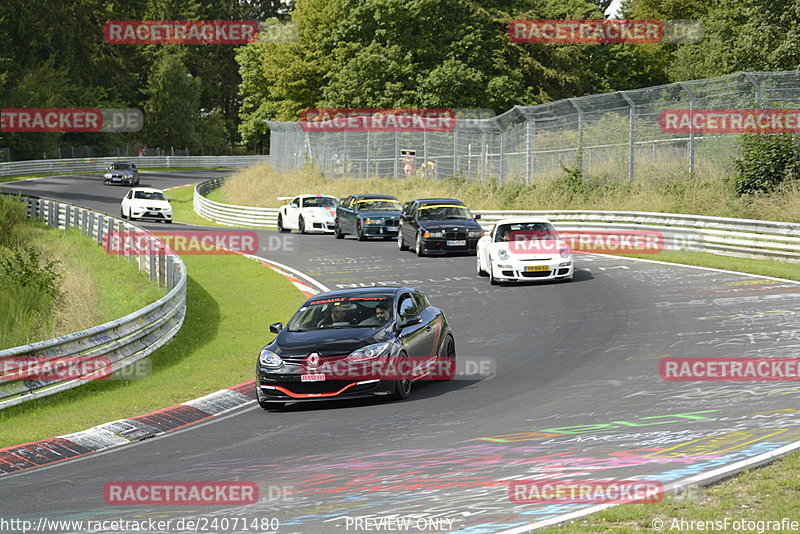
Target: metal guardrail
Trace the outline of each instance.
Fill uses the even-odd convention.
[[[277,228],[278,208],[262,208],[231,205],[210,200],[204,196],[220,186],[224,179],[219,178],[201,182],[195,187],[193,203],[194,209],[201,217],[228,226],[248,226],[260,228]]]
[[[668,250],[683,250],[695,252],[707,252],[720,255],[794,262],[800,262],[800,224],[795,223],[666,213],[621,211],[545,210],[511,211],[501,210],[478,210],[473,212],[481,215],[481,225],[488,229],[500,218],[531,215],[548,217],[560,231],[601,230],[643,230],[660,232],[664,239],[664,248]],[[204,195],[218,187],[224,179],[220,178],[203,182],[196,186],[194,196],[194,209],[202,217],[225,225],[236,226],[245,225],[264,228],[276,228],[278,210],[274,208],[259,208],[226,204],[209,200]]]
[[[181,327],[185,315],[187,275],[184,262],[160,240],[137,225],[73,205],[35,197],[21,196],[28,205],[28,216],[42,220],[49,226],[57,228],[76,228],[102,245],[108,233],[130,231],[149,240],[147,253],[126,257],[138,263],[140,270],[149,273],[150,278],[166,288],[167,294],[157,301],[122,318],[78,332],[52,339],[0,351],[0,409],[76,387],[95,379],[106,377],[141,360],[172,339]],[[70,366],[70,362],[92,361],[91,369],[78,378],[27,380],[14,378],[19,361],[29,361],[40,369],[51,369]]]
[[[78,172],[101,172],[114,162],[123,161],[135,163],[141,169],[171,167],[177,168],[194,167],[242,167],[261,163],[269,160],[269,156],[137,156],[135,157],[110,157],[38,160],[0,163],[0,177],[9,176],[19,176],[31,174],[69,173]]]

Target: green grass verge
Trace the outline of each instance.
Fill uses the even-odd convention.
[[[186,401],[253,378],[257,354],[269,338],[267,325],[276,321],[286,321],[305,298],[291,283],[274,271],[256,262],[240,256],[183,256],[189,273],[186,317],[182,328],[173,340],[149,357],[152,364],[152,375],[142,379],[125,381],[112,379],[97,381],[63,393],[29,402],[0,411],[0,446],[7,446],[82,430],[108,421],[139,415]]]
[[[779,521],[783,518],[800,521],[797,514],[800,493],[800,454],[791,454],[763,468],[745,471],[735,477],[707,487],[689,487],[679,492],[666,495],[660,504],[632,504],[616,506],[583,518],[545,529],[544,532],[586,533],[611,532],[615,533],[664,532],[788,532],[792,530],[770,529],[737,529],[728,524],[727,530],[720,528],[715,529],[686,525],[680,526],[680,521],[724,521],[726,517],[732,520],[753,521]],[[661,525],[660,529],[653,528],[654,524]]]
[[[163,297],[163,289],[139,271],[136,265],[119,257],[110,256],[92,239],[73,229],[65,230],[52,229],[40,222],[26,219],[14,229],[14,234],[20,241],[41,251],[46,258],[59,260],[56,270],[62,274],[61,290],[64,294],[54,313],[50,310],[50,301],[45,302],[47,309],[43,310],[46,320],[31,324],[29,319],[38,312],[23,305],[15,306],[2,298],[3,305],[0,309],[0,348],[7,348],[67,334],[104,323],[129,314]]]

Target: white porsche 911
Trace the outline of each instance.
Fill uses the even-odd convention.
[[[480,276],[488,276],[492,284],[503,282],[543,280],[571,280],[573,276],[573,259],[571,249],[567,243],[560,239],[556,230],[548,219],[540,217],[516,217],[498,220],[492,231],[480,239],[477,244],[477,271]]]
[[[279,210],[277,225],[279,232],[289,232],[297,229],[300,233],[313,232],[333,233],[336,209],[339,203],[339,198],[329,195],[321,195],[305,194],[294,197],[277,197],[281,200],[292,200],[289,204],[282,206]]]

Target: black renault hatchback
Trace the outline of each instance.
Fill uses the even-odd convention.
[[[418,380],[450,380],[455,372],[455,343],[451,329],[443,311],[431,305],[425,295],[409,287],[362,288],[321,293],[310,298],[301,306],[285,326],[280,323],[270,324],[270,331],[279,335],[260,352],[256,368],[257,401],[263,409],[281,408],[286,402],[377,396],[403,399],[409,396],[412,383]]]
[[[405,251],[410,245],[418,256],[430,254],[444,254],[450,252],[475,253],[478,241],[483,234],[483,229],[477,221],[481,215],[473,215],[461,200],[438,198],[440,199],[418,199],[405,204],[401,217],[397,240],[398,248]]]

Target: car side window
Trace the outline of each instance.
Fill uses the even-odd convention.
[[[421,312],[418,303],[408,294],[404,294],[401,298],[398,305],[398,314],[400,317],[401,321],[412,315],[417,315]]]
[[[420,313],[428,307],[428,303],[425,297],[420,293],[414,292],[413,296],[418,310],[417,313]]]
[[[300,198],[298,197],[291,201],[291,207],[296,208],[300,207]]]
[[[129,191],[128,196],[127,194],[127,199],[131,199],[133,196],[133,191]]]
[[[357,206],[357,199],[354,197],[349,197],[349,198],[346,203],[346,207],[349,209],[356,210]]]

